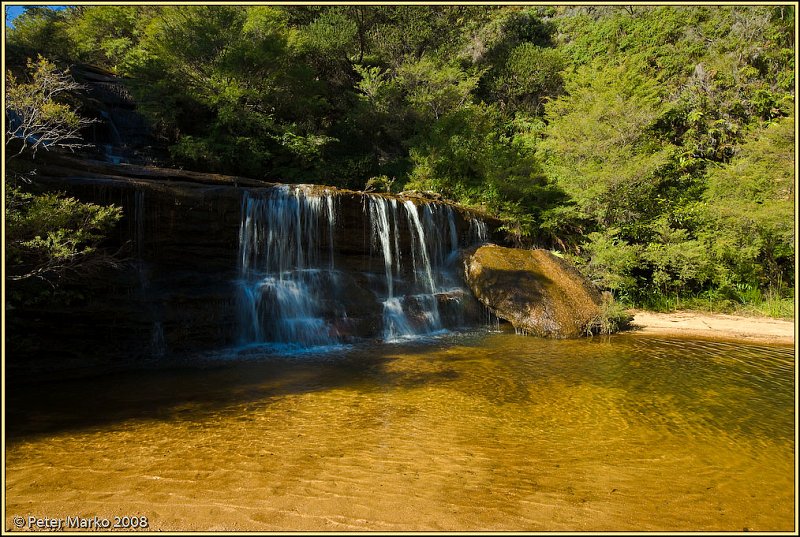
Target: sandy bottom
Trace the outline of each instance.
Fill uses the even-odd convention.
[[[158,371],[34,385],[9,383],[6,402],[6,531],[32,531],[30,518],[66,521],[144,517],[149,531],[745,531],[792,531],[794,527],[794,353],[787,346],[668,337],[634,332],[615,336],[556,341],[505,334],[459,335],[422,345],[373,346],[320,355],[271,357],[204,368]]]
[[[764,318],[738,316],[687,311],[672,313],[658,313],[639,310],[630,311],[634,316],[633,327],[637,332],[664,335],[694,337],[708,337],[717,339],[742,340],[762,343],[793,344],[795,340],[796,327],[792,321]]]

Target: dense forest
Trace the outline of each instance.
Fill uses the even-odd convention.
[[[376,191],[426,190],[500,218],[509,236],[521,246],[547,248],[573,260],[593,281],[625,304],[655,308],[700,307],[793,316],[794,277],[795,55],[793,6],[197,6],[79,6],[60,10],[29,7],[7,32],[7,91],[24,101],[46,77],[80,63],[100,66],[122,76],[169,156],[165,165],[285,182],[315,183]],[[7,219],[30,227],[34,217],[64,209],[58,199],[41,200],[7,184]],[[91,207],[99,230],[119,216]],[[97,229],[71,246],[96,238]],[[8,100],[7,119],[16,101]]]

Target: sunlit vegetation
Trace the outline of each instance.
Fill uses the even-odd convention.
[[[660,309],[688,306],[792,316],[794,280],[794,6],[786,6],[306,6],[217,6],[78,6],[59,11],[29,7],[8,33],[8,59],[19,66],[40,54],[61,66],[83,62],[101,66],[122,75],[171,156],[170,165],[279,181],[317,183],[361,189],[431,191],[501,218],[510,237],[520,245],[552,248],[575,261],[591,279],[626,303]]]
[[[74,198],[51,192],[36,192],[35,185],[37,152],[55,150],[74,150],[85,145],[79,131],[93,123],[75,111],[73,102],[80,87],[68,73],[58,69],[55,64],[39,56],[36,61],[28,59],[24,75],[29,81],[18,80],[11,72],[7,73],[5,97],[7,129],[5,136],[7,168],[5,180],[6,273],[9,283],[9,298],[12,303],[21,300],[28,302],[47,296],[65,280],[78,275],[89,275],[98,268],[118,265],[118,260],[99,249],[98,245],[122,216],[119,207],[83,203]],[[21,155],[29,158],[28,162],[18,163],[13,160]]]

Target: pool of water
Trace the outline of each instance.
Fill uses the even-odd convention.
[[[9,386],[7,397],[6,493],[7,529],[14,529],[13,517],[146,516],[151,530],[521,530],[677,530],[794,530],[794,351],[791,347],[655,337],[636,334],[571,341],[549,341],[503,333],[470,333],[392,345],[340,348],[329,352],[267,356],[256,353],[199,367],[140,372],[80,380]]]

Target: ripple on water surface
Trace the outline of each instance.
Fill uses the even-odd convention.
[[[217,367],[148,372],[79,381],[12,387],[8,396],[7,513],[44,516],[148,514],[153,529],[174,530],[734,530],[793,530],[794,357],[792,348],[628,335],[572,341],[548,341],[501,333],[447,334],[421,342],[346,347],[302,354],[260,354],[251,348],[245,360],[219,361]]]

